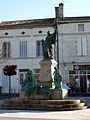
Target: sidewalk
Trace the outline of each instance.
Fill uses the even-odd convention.
[[[34,111],[28,110],[30,111],[22,110],[0,110],[0,120],[90,120],[90,109],[85,109],[87,110],[83,110],[67,111],[54,111],[56,112],[52,111]]]

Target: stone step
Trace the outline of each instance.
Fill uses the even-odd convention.
[[[64,108],[71,107],[75,107],[79,106],[77,107],[82,107],[86,104],[85,103],[73,104],[61,104],[63,105],[59,104],[61,105],[57,104],[59,105],[53,104],[7,104],[9,103],[5,104],[4,103],[3,108],[4,106],[9,107],[18,107],[16,106],[25,107],[49,107],[47,108],[51,107],[58,108],[63,107]]]
[[[19,99],[21,100],[8,100],[4,101],[4,103],[13,104],[18,104],[16,103],[21,104],[58,104],[56,105],[61,104],[79,104],[81,101],[80,99],[76,99],[72,100],[68,99],[62,100],[25,100]],[[82,101],[82,102],[83,102],[84,101]]]
[[[76,110],[83,109],[87,108],[87,107],[83,101],[80,101],[80,99],[77,100],[13,100],[5,101],[1,106],[2,109],[18,109],[33,110],[74,110],[78,109]]]
[[[20,106],[16,107],[5,107],[0,109],[11,110],[42,110],[55,111],[61,111],[74,110],[82,110],[87,109],[87,106],[81,107],[75,107],[71,108],[73,107],[63,108],[51,108],[53,107],[49,108],[42,108],[28,107],[29,108],[23,107],[18,107]]]

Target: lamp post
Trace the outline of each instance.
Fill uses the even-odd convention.
[[[11,77],[9,75],[9,100],[11,96]]]

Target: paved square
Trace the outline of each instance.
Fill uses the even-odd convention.
[[[0,120],[90,120],[90,109],[84,109],[86,110],[82,110],[66,111],[40,111],[24,110],[0,110]]]

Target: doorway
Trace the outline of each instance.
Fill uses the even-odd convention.
[[[75,70],[73,71],[69,71],[69,80],[70,84],[74,86],[78,89],[79,89],[79,92],[82,93],[87,93],[88,91],[88,84],[90,84],[89,80],[90,82],[90,71],[86,70]],[[73,78],[73,79],[72,80],[72,78]]]

